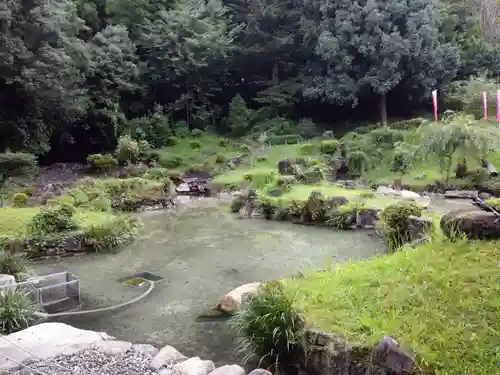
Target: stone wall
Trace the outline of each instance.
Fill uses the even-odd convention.
[[[413,358],[402,350],[396,340],[388,336],[382,338],[378,344],[373,348],[369,348],[354,344],[347,343],[345,339],[338,335],[312,330],[307,330],[304,341],[305,349],[303,357],[299,359],[299,364],[302,370],[309,375],[367,375],[376,374],[397,375],[408,374],[412,368],[414,363]]]

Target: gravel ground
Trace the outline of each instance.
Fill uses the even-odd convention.
[[[88,349],[71,355],[64,355],[53,358],[46,361],[39,360],[28,364],[29,368],[25,368],[17,372],[18,375],[50,375],[133,375],[167,375],[173,373],[168,369],[163,369],[158,372],[148,368],[153,357],[130,350],[123,355],[115,356],[106,355],[96,350]]]

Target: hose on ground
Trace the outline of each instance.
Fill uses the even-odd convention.
[[[120,304],[97,309],[78,311],[65,312],[55,313],[51,314],[42,312],[36,312],[35,316],[46,319],[49,318],[68,316],[72,316],[85,315],[95,313],[110,311],[125,307],[133,304],[143,299],[149,295],[154,290],[156,282],[145,280],[149,283],[149,287],[144,293],[137,297],[133,299],[126,302]]]

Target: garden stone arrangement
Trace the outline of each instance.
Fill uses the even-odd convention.
[[[226,365],[216,369],[212,361],[196,357],[188,358],[171,346],[167,345],[160,349],[148,344],[134,344],[130,342],[116,340],[112,337],[104,333],[78,329],[62,323],[43,323],[22,331],[8,335],[0,339],[0,352],[2,356],[0,360],[0,372],[23,375],[34,374],[68,375],[79,374],[113,375],[117,374],[130,375],[169,375],[173,374],[184,375],[245,375],[245,370],[237,365]],[[259,369],[249,373],[255,375],[266,375],[267,371]]]

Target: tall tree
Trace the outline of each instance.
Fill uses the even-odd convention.
[[[83,21],[78,17],[76,5],[70,0],[39,0],[29,1],[5,0],[0,5],[0,91],[5,101],[0,102],[0,130],[2,134],[0,148],[26,149],[37,152],[48,150],[50,135],[62,118],[71,116],[71,110],[77,108],[77,99],[84,94],[80,87],[88,64],[88,48],[77,36],[84,26]]]
[[[451,45],[440,43],[438,36],[439,14],[432,0],[390,0],[385,2],[373,0],[340,0],[322,4],[320,10],[322,17],[321,31],[316,50],[318,55],[324,63],[323,75],[312,77],[312,83],[305,93],[308,97],[314,97],[341,104],[351,103],[355,107],[361,97],[374,94],[379,97],[381,122],[387,124],[387,94],[399,85],[404,84],[413,89],[418,89],[423,97],[428,97],[431,90],[455,76],[459,61],[458,50]]]
[[[225,57],[234,49],[233,41],[240,28],[232,24],[229,10],[221,0],[178,0],[170,10],[160,10],[144,27],[140,42],[142,49],[147,56],[148,69],[147,76],[155,90],[160,90],[169,84],[169,91],[176,87],[176,102],[171,106],[172,110],[185,108],[187,115],[186,121],[190,124],[192,111],[196,98],[206,99],[207,92],[210,88],[205,85],[208,74],[208,68],[215,68],[220,59]],[[208,83],[215,84],[212,80]]]

